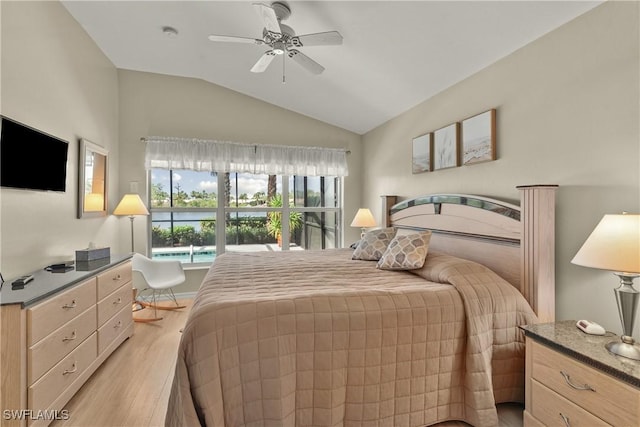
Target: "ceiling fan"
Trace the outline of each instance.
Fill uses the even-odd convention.
[[[220,35],[209,35],[208,39],[215,42],[231,42],[248,43],[267,46],[271,49],[265,52],[251,69],[251,72],[258,73],[265,71],[274,58],[279,55],[286,55],[305,69],[314,74],[321,74],[325,68],[295,48],[307,46],[341,45],[343,39],[340,33],[336,31],[323,32],[296,36],[294,29],[280,22],[291,16],[291,11],[287,4],[277,1],[268,6],[262,3],[253,3],[254,8],[261,18],[264,24],[262,39]]]

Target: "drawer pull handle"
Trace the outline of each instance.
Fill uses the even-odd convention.
[[[559,414],[563,421],[565,426],[567,427],[571,427],[570,422],[568,417],[561,413],[559,413]]]
[[[578,390],[589,391],[596,391],[592,387],[587,384],[581,385],[577,385],[572,382],[569,375],[564,372],[565,371],[560,371],[561,374],[564,378],[567,384],[574,389]]]
[[[72,300],[71,304],[66,304],[61,307],[64,309],[71,309],[76,307],[76,299]]]
[[[115,301],[113,303],[114,305],[118,305],[122,303],[122,298],[120,297]]]
[[[121,280],[121,276],[122,275],[118,274],[112,278],[113,281],[117,281]]]
[[[118,322],[115,326],[114,324],[114,329],[117,329],[121,327],[122,325],[122,321],[118,321]]]
[[[74,330],[71,335],[70,337],[64,337],[62,340],[63,342],[72,341],[76,339],[76,331]]]
[[[71,369],[65,370],[63,371],[63,375],[66,375],[74,373],[77,371],[77,367],[75,362],[74,362]]]

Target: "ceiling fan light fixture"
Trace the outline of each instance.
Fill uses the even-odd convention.
[[[285,43],[281,42],[275,42],[272,49],[273,51],[276,55],[281,55],[285,52],[286,48]]]

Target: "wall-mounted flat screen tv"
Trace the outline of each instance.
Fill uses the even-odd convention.
[[[0,186],[24,189],[56,191],[62,192],[66,191],[66,181],[68,142],[44,133],[5,117],[1,117],[0,144]]]

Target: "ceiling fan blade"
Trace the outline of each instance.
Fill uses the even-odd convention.
[[[339,32],[335,31],[331,31],[319,33],[309,34],[292,37],[291,41],[293,45],[297,47],[308,46],[340,45],[342,44],[343,38]]]
[[[325,68],[301,52],[295,49],[289,49],[287,53],[289,57],[301,66],[310,72],[314,74],[321,74]]]
[[[214,34],[208,36],[208,40],[216,42],[224,42],[245,43],[256,44],[261,45],[259,44],[264,44],[264,40],[242,37],[231,36],[217,35],[212,35]]]
[[[282,32],[275,12],[273,8],[265,4],[261,3],[253,3],[254,8],[259,15],[264,24],[264,28],[268,31],[278,34]]]
[[[276,55],[272,50],[265,52],[251,69],[250,71],[256,73],[264,72]]]

